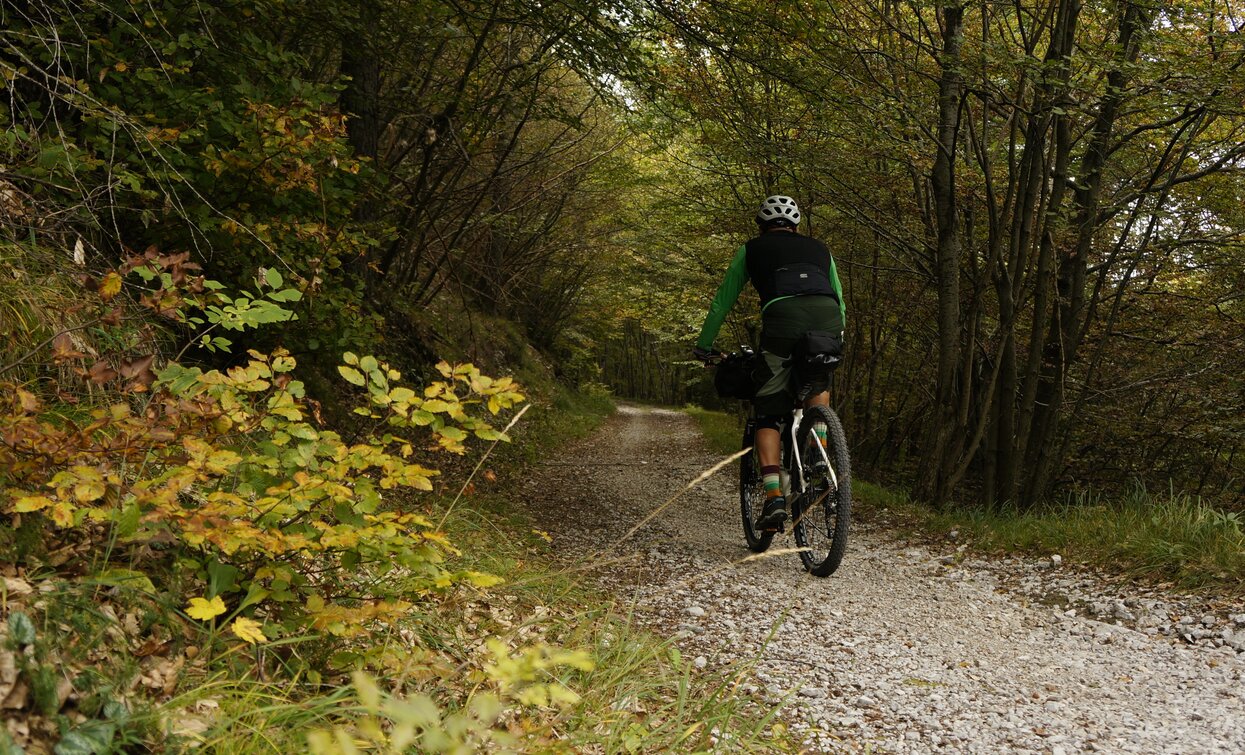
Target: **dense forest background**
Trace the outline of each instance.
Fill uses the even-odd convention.
[[[779,1],[523,0],[0,0],[0,554],[0,751],[108,752],[209,744],[223,751],[354,752],[357,741],[384,751],[456,752],[557,747],[658,752],[784,740],[773,713],[733,694],[735,681],[692,686],[682,657],[569,587],[567,573],[532,571],[550,538],[517,515],[515,479],[551,448],[605,420],[609,397],[722,406],[689,350],[733,251],[754,232],[753,212],[767,194],[795,196],[809,232],[833,250],[847,298],[847,357],[832,386],[859,478],[910,491],[918,505],[978,517],[1095,511],[1082,532],[1143,553],[1149,572],[1238,588],[1245,489],[1245,53],[1240,10],[1221,0]],[[756,342],[758,308],[745,295],[717,345]],[[1139,490],[1170,491],[1163,519]]]
[[[3,13],[5,246],[22,253],[22,270],[5,277],[17,302],[48,276],[107,267],[145,249],[188,254],[212,278],[234,284],[275,268],[302,292],[297,318],[274,339],[313,367],[371,342],[395,357],[429,365],[444,348],[449,321],[469,313],[516,322],[567,382],[603,381],[621,394],[673,402],[707,397],[703,377],[685,362],[686,347],[730,253],[751,232],[751,208],[767,193],[788,192],[805,207],[806,231],[828,242],[846,280],[849,354],[834,389],[860,464],[872,474],[909,484],[928,501],[1035,502],[1069,490],[1167,484],[1239,505],[1243,411],[1241,195],[1243,48],[1231,8],[1220,3],[871,4],[453,3],[241,3],[5,2]],[[5,311],[5,350],[16,358],[77,321],[69,311],[42,311]],[[748,306],[740,305],[729,335],[741,343],[756,331]],[[200,353],[202,344],[175,330],[165,348]]]

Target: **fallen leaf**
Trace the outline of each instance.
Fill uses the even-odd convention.
[[[167,656],[171,646],[171,641],[161,641],[156,637],[149,637],[136,649],[132,653],[137,657],[157,656],[162,657]]]
[[[16,657],[12,652],[4,651],[0,651],[0,700],[6,700],[17,682],[18,676],[16,664]]]
[[[18,710],[26,708],[29,695],[29,688],[24,680],[18,680],[8,693],[0,703],[0,709],[13,709]]]
[[[150,386],[155,379],[155,373],[150,369],[156,355],[152,354],[132,361],[122,362],[119,370],[122,377],[129,379],[145,387]]]
[[[32,586],[26,581],[22,579],[5,577],[3,580],[5,592],[11,597],[30,594],[34,591]]]
[[[40,408],[40,403],[35,395],[18,387],[16,392],[21,410],[25,413],[30,414],[37,412]]]
[[[108,273],[99,284],[98,293],[104,302],[110,301],[120,293],[122,285],[122,280],[119,274],[114,271]]]
[[[81,358],[86,356],[83,352],[79,351],[74,347],[72,339],[68,333],[62,332],[53,339],[53,360],[57,362]]]
[[[178,713],[173,719],[170,726],[171,732],[175,737],[187,739],[195,743],[201,743],[205,741],[204,734],[209,730],[210,722],[198,716]]]

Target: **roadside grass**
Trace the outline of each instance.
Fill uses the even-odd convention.
[[[550,672],[548,682],[576,693],[578,700],[568,707],[548,706],[539,729],[515,732],[514,752],[713,752],[726,740],[739,752],[793,752],[798,749],[775,719],[778,708],[758,706],[734,690],[740,679],[731,673],[695,671],[672,642],[640,629],[611,600],[586,586],[581,573],[555,568],[548,558],[549,542],[522,517],[507,507],[504,495],[474,497],[470,508],[447,524],[447,535],[464,550],[465,566],[503,576],[507,583],[475,594],[461,593],[439,609],[432,607],[402,629],[369,639],[379,644],[400,643],[412,648],[435,648],[443,656],[461,659],[461,683],[422,680],[396,669],[391,677],[377,679],[383,689],[430,695],[446,719],[469,710],[481,683],[479,646],[484,639],[499,640],[509,646],[542,643],[588,653],[593,669]],[[196,686],[145,716],[151,724],[184,734],[202,732],[193,738],[210,752],[277,753],[305,751],[308,731],[334,729],[372,713],[352,688],[344,686],[309,695],[305,687],[220,677]]]
[[[1067,560],[1184,589],[1207,590],[1237,594],[1245,593],[1245,522],[1239,514],[1224,511],[1199,498],[1172,491],[1159,495],[1137,487],[1117,498],[1084,495],[1022,511],[1010,506],[994,511],[955,506],[938,513],[911,500],[906,494],[854,479],[854,492],[864,516],[885,516],[908,536],[943,536],[958,529],[958,539],[979,552],[996,553],[1002,552],[1044,556],[1058,553]]]
[[[696,406],[689,405],[682,410],[697,422],[707,443],[713,451],[727,456],[739,451],[743,428],[742,424],[736,415],[718,411],[709,410]]]

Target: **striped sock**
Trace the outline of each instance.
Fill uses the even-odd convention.
[[[763,466],[761,470],[762,474],[762,480],[764,485],[767,498],[773,498],[781,496],[780,466],[775,465],[770,466]]]
[[[828,427],[823,423],[816,423],[813,427],[813,431],[817,437],[823,449],[827,446],[827,437]]]

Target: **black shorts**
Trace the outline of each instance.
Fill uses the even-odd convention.
[[[759,390],[753,402],[757,416],[777,416],[789,414],[793,407],[798,386],[793,385],[793,367],[783,364],[790,356],[797,341],[809,330],[823,330],[838,334],[844,327],[839,303],[832,296],[798,296],[774,301],[763,311],[762,322],[761,351],[770,376]]]

